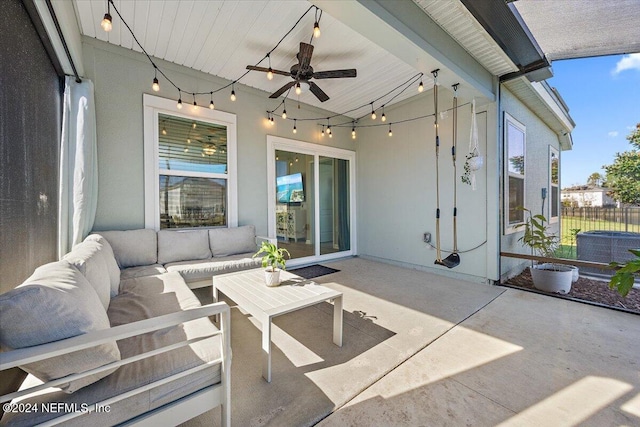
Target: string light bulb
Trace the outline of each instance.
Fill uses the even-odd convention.
[[[386,116],[384,111],[384,107],[383,105],[382,110],[381,121],[384,122],[386,122]]]
[[[153,80],[152,87],[153,91],[158,92],[160,89],[159,82],[156,75]]]
[[[237,97],[236,99],[235,89],[234,91],[234,85],[232,85],[232,89],[230,97],[231,102],[232,101],[236,101]]]
[[[101,26],[105,32],[110,32],[112,29],[112,17],[110,14],[110,4],[109,0],[107,0],[107,5],[108,9],[104,16],[102,21],[101,22]]]
[[[424,86],[422,80],[421,80],[418,87],[418,92],[421,93],[424,91]]]
[[[322,125],[321,136],[324,137],[325,131],[324,125]]]
[[[288,118],[287,117],[286,109],[284,109],[282,114],[282,118],[284,119]]]
[[[351,133],[352,139],[356,139],[356,133],[355,126],[352,126],[352,129]]]
[[[295,90],[296,95],[300,95],[302,92],[301,86],[299,81],[296,83]]]
[[[196,129],[197,125],[195,121],[193,122],[192,123],[192,128],[195,129]]]
[[[267,79],[269,80],[273,80],[274,75],[273,72],[272,68],[270,66],[267,73]]]
[[[167,135],[167,132],[165,127],[163,125],[162,132],[161,130],[162,135]]]
[[[193,104],[193,108],[194,110],[198,110],[199,107],[196,101],[195,100],[194,98]],[[195,123],[193,124],[195,125]],[[195,126],[193,127],[195,128]]]
[[[182,109],[182,102],[181,98],[179,98],[177,103],[177,107],[178,109]]]
[[[373,107],[373,103],[371,103],[371,110],[372,108],[371,119],[374,120],[375,120],[377,116],[376,115],[375,111]]]
[[[213,95],[213,91],[210,92],[211,98],[209,106],[209,109],[213,110],[214,108],[215,110],[215,106],[212,95]]]
[[[297,121],[295,118],[294,120],[293,133],[296,134],[297,132]]]
[[[388,134],[389,137],[392,137],[393,135],[391,127],[391,125],[389,125],[389,129]]]
[[[318,21],[317,20],[314,24],[313,34],[314,38],[319,38],[321,35],[321,33]]]

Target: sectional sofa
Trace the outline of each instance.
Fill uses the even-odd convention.
[[[220,405],[223,426],[229,424],[230,374],[231,354],[229,332],[229,308],[224,302],[202,306],[190,289],[211,284],[212,275],[258,267],[259,260],[250,258],[257,248],[254,226],[224,229],[173,231],[136,230],[100,232],[89,236],[61,260],[39,267],[30,278],[10,292],[0,295],[0,369],[20,368],[29,373],[18,390],[1,396],[4,412],[0,425],[34,425],[54,419],[67,425],[92,426],[121,424],[159,425],[178,424]],[[221,315],[219,329],[207,317]]]

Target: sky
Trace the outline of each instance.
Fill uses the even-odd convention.
[[[605,175],[602,165],[613,164],[616,152],[629,151],[631,146],[626,138],[640,121],[640,53],[632,54],[557,61],[552,62],[554,76],[546,81],[553,87],[559,91],[569,108],[569,113],[577,125],[572,134],[574,144],[572,150],[561,152],[561,184],[563,188],[579,184],[586,184],[588,176],[595,172]]]

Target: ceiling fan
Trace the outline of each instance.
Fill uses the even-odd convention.
[[[299,51],[297,54],[298,63],[293,65],[289,72],[277,70],[269,68],[253,66],[247,66],[247,70],[253,70],[281,75],[290,76],[293,80],[282,87],[271,95],[270,98],[277,98],[295,85],[297,90],[302,82],[309,85],[310,91],[322,102],[328,101],[329,97],[319,86],[309,79],[352,78],[357,76],[357,69],[351,69],[335,70],[315,72],[310,64],[314,46],[301,41]]]

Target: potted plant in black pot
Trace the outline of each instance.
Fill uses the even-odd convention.
[[[280,285],[280,270],[286,270],[286,265],[285,254],[290,258],[290,254],[287,249],[279,248],[274,244],[266,241],[263,241],[257,253],[253,255],[253,258],[264,254],[262,258],[262,267],[265,268],[265,281],[267,286],[272,287]]]
[[[530,247],[533,253],[541,257],[550,258],[555,258],[555,254],[559,243],[559,237],[548,230],[546,218],[542,215],[533,215],[530,210],[523,208],[519,208],[525,211],[525,222],[519,226],[524,227],[524,234],[518,241],[524,245]],[[544,263],[534,264],[530,270],[533,282],[535,288],[547,292],[566,294],[571,290],[573,271],[570,267],[550,262],[552,263]]]

